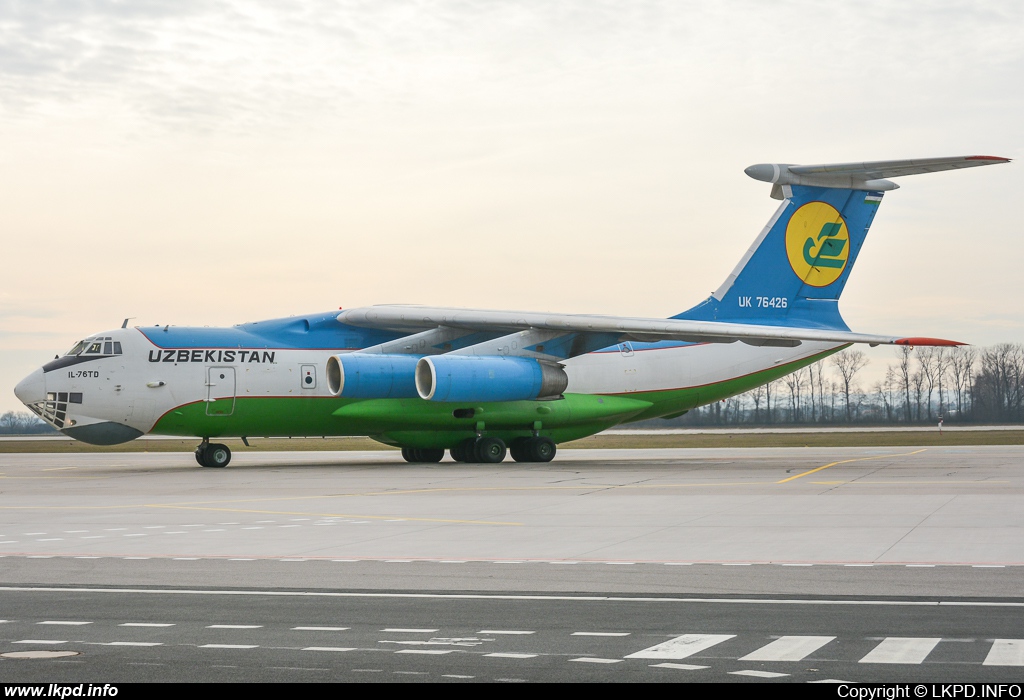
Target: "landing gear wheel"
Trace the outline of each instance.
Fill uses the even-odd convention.
[[[553,441],[544,437],[536,437],[530,439],[528,445],[528,453],[530,461],[543,463],[550,462],[554,457],[556,453],[556,447]]]
[[[556,452],[556,446],[550,439],[543,437],[535,437],[531,438],[520,438],[514,441],[509,449],[514,460],[518,462],[537,462],[544,463],[552,460]]]
[[[444,455],[444,450],[439,448],[402,448],[402,456],[407,462],[434,463],[440,462]]]
[[[205,444],[196,449],[196,458],[202,467],[216,468],[222,468],[227,466],[231,459],[231,452],[229,448],[222,444]]]
[[[484,437],[477,440],[475,446],[475,451],[476,461],[483,463],[499,463],[504,460],[507,452],[504,442],[498,438],[490,437]]]
[[[475,440],[471,438],[461,442],[450,450],[451,458],[457,462],[470,463],[477,461],[474,452]]]
[[[528,444],[529,440],[528,438],[516,438],[509,446],[509,453],[515,462],[530,462],[529,455]]]

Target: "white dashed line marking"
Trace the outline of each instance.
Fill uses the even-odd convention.
[[[92,621],[42,621],[35,624],[44,625],[57,625],[76,626],[80,626],[92,624]]]
[[[454,650],[436,650],[414,649],[403,649],[395,652],[397,654],[415,654],[436,655],[440,655],[453,653]]]
[[[666,668],[680,670],[700,670],[710,668],[705,666],[686,664],[668,663],[651,664],[650,667],[655,668]]]
[[[314,651],[337,652],[342,652],[353,651],[357,649],[355,648],[325,647],[307,647],[302,649],[302,651]]]
[[[408,628],[386,628],[381,630],[382,632],[405,633],[434,633],[440,631],[436,629]]]
[[[623,637],[628,636],[632,633],[620,632],[575,632],[570,636],[608,637]]]
[[[570,659],[570,661],[589,663],[608,664],[621,663],[624,659],[610,659],[594,657],[581,657],[579,658]]]
[[[101,645],[112,646],[126,646],[147,647],[160,646],[164,643],[152,642],[127,642],[115,641],[117,642],[100,643]]]
[[[771,672],[752,670],[742,670],[740,671],[729,672],[731,675],[746,676],[762,678],[778,678],[787,676],[790,674]]]
[[[255,629],[262,628],[262,625],[210,625],[205,628],[210,629]]]
[[[162,628],[168,627],[175,626],[175,623],[123,623],[118,626],[129,627],[139,627]]]
[[[535,634],[535,631],[509,630],[480,630],[477,634],[504,635],[530,635]]]
[[[291,628],[292,630],[309,631],[345,631],[351,629],[348,627],[335,627],[313,626],[300,626]]]
[[[537,657],[539,654],[517,653],[489,653],[483,655],[487,657],[504,658],[524,659]]]
[[[43,538],[41,539],[40,539],[35,540],[39,542],[56,541],[63,541],[63,538]]]
[[[207,648],[230,649],[249,649],[258,648],[258,645],[242,645],[220,644],[205,644],[207,645],[202,645],[198,648]]]
[[[664,565],[671,566],[691,566],[693,562],[664,562]]]
[[[11,643],[20,644],[62,644],[69,643],[65,640],[48,640],[28,639],[23,640],[18,640]]]

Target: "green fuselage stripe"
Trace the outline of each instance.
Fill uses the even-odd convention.
[[[205,437],[308,436],[368,435],[385,443],[413,447],[450,447],[481,432],[507,441],[537,432],[559,443],[591,435],[621,423],[673,415],[739,394],[821,360],[846,346],[842,346],[806,358],[744,376],[702,386],[656,391],[641,391],[615,396],[567,394],[564,400],[478,404],[476,416],[455,418],[453,411],[458,405],[411,399],[356,400],[331,397],[237,397],[231,406],[230,400],[211,403],[201,401],[179,406],[161,417],[150,432],[155,434]]]

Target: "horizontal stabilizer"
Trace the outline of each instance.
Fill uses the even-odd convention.
[[[888,178],[1005,163],[1011,162],[1008,158],[977,155],[968,156],[830,164],[806,165],[782,164],[756,164],[745,169],[745,173],[754,179],[771,183],[776,186],[797,185],[876,191],[896,190],[899,186],[886,178]],[[777,192],[773,189],[773,196],[781,199]]]

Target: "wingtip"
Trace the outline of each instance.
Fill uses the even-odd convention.
[[[895,345],[916,346],[939,347],[953,347],[970,345],[966,343],[958,341],[925,337],[910,337],[908,338],[900,338],[895,341]]]
[[[1007,163],[1012,162],[1012,159],[1006,157],[1002,157],[985,155],[975,155],[966,157],[966,160],[980,160],[991,161],[1001,163]]]

